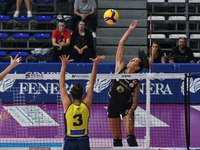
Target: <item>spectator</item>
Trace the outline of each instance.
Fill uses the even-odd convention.
[[[162,51],[160,46],[159,43],[155,42],[153,42],[152,46],[152,50],[151,54],[152,52],[151,59],[151,63],[166,63],[166,59],[164,55],[163,51]]]
[[[190,48],[186,46],[186,38],[184,37],[180,37],[178,42],[178,46],[174,47],[171,52],[170,58],[169,59],[169,63],[195,63],[194,58],[193,52]]]
[[[52,34],[52,43],[53,47],[52,54],[52,62],[58,62],[60,54],[61,55],[66,55],[66,56],[70,55],[70,48],[71,32],[67,29],[65,28],[65,24],[64,20],[60,20],[58,25],[58,29],[55,29]]]
[[[89,30],[85,29],[85,21],[83,20],[81,20],[78,25],[78,29],[73,32],[71,42],[71,49],[72,51],[71,56],[73,60],[74,58],[74,62],[90,62],[90,60],[88,59],[95,57],[95,54],[93,46],[93,40],[91,32]]]
[[[5,5],[4,6],[4,7],[1,12],[1,15],[6,15],[8,11],[9,11],[13,4],[15,0],[7,0]]]
[[[92,34],[95,39],[96,35],[96,27],[97,23],[96,19],[95,14],[96,3],[95,0],[75,0],[74,7],[74,13],[72,17],[70,29],[71,30],[73,31],[75,29],[77,21],[82,20],[80,19],[85,20],[89,20],[91,23],[93,32],[92,33]]]
[[[16,18],[19,17],[19,13],[20,7],[22,3],[22,0],[16,0],[16,10],[14,14],[15,19]],[[27,10],[27,17],[30,17],[28,18],[32,17],[32,14],[30,8],[30,0],[24,0],[25,2],[25,3]]]

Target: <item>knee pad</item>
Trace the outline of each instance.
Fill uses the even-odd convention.
[[[127,137],[127,141],[130,147],[131,146],[138,146],[135,136],[136,135],[128,135]]]
[[[114,147],[119,147],[123,146],[122,141],[122,139],[114,139],[113,142]]]

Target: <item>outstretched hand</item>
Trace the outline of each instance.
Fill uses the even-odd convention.
[[[70,55],[69,54],[66,58],[66,55],[63,55],[58,57],[61,59],[62,64],[66,64],[65,65],[69,63],[70,62],[75,61],[72,59],[69,60]]]
[[[3,109],[1,113],[0,119],[9,120],[10,120],[10,116],[11,118],[10,113],[6,112],[8,111]]]
[[[95,59],[91,58],[89,59],[93,61],[93,63],[97,63],[98,64],[101,60],[105,58],[104,54],[103,56],[99,56]]]
[[[13,68],[20,64],[22,63],[20,63],[22,59],[21,57],[18,57],[18,53],[13,60],[12,56],[10,56],[10,66]]]
[[[136,20],[134,20],[129,27],[130,30],[132,31],[136,28],[138,21]]]

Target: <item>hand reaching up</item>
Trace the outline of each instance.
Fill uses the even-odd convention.
[[[136,20],[134,20],[129,27],[130,30],[132,31],[136,28],[138,21]]]
[[[22,57],[18,57],[18,53],[13,60],[12,56],[10,56],[10,66],[13,68],[20,64],[22,63],[20,63],[22,59],[20,58]]]
[[[90,60],[94,61],[92,62],[98,64],[101,60],[105,58],[104,54],[103,56],[98,56],[96,59],[90,58]]]
[[[70,62],[75,61],[72,59],[69,60],[69,56],[70,58],[69,54],[67,58],[66,55],[61,55],[63,56],[59,56],[63,65],[66,65]]]

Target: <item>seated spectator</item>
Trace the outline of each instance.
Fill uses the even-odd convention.
[[[58,25],[58,29],[55,29],[52,34],[52,43],[53,47],[52,54],[52,62],[58,62],[60,60],[59,57],[59,56],[64,55],[66,55],[66,58],[69,54],[70,56],[70,46],[71,36],[71,32],[67,29],[65,28],[65,24],[64,20],[60,20]]]
[[[15,1],[16,0],[7,0],[5,6],[4,4],[4,8],[2,10],[0,15],[6,15],[7,13],[10,9]]]
[[[71,58],[74,59],[74,62],[90,62],[89,58],[91,58],[95,57],[95,53],[93,45],[93,41],[92,34],[89,30],[85,29],[85,21],[83,20],[81,20],[78,25],[78,29],[73,32],[71,42],[71,50],[72,50],[71,54]]]
[[[184,37],[180,37],[178,42],[178,46],[174,47],[171,52],[171,54],[169,59],[169,63],[195,63],[194,58],[193,52],[191,48],[190,50],[190,48],[186,46],[186,38]]]
[[[164,55],[163,51],[162,51],[160,46],[159,43],[155,42],[154,41],[152,45],[151,58],[151,63],[166,63],[166,59]]]
[[[95,0],[75,0],[74,5],[74,13],[72,17],[70,28],[71,31],[75,30],[76,24],[78,21],[82,19],[83,20],[89,20],[91,22],[92,30],[93,30],[92,34],[95,39],[96,35],[96,29],[97,21],[95,16],[95,12],[96,4]]]
[[[19,14],[20,10],[19,12],[20,8],[21,4],[22,4],[22,0],[16,0],[16,10],[14,14],[15,19],[16,18],[19,17]],[[27,10],[27,17],[32,17],[32,14],[30,8],[30,0],[24,0],[25,2],[25,3]]]

